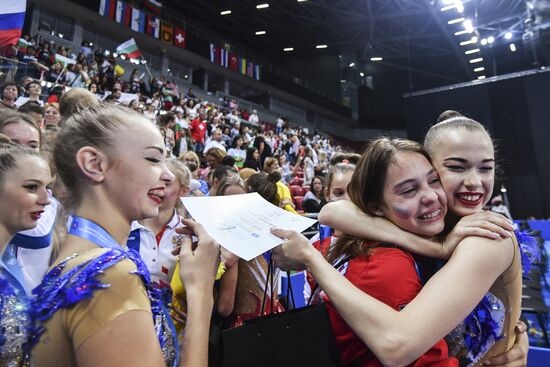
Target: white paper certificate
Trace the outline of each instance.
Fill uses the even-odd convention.
[[[232,253],[247,261],[275,247],[284,241],[270,233],[270,228],[274,227],[293,230],[301,232],[313,225],[317,221],[312,219],[291,213],[268,202],[255,192],[250,194],[209,197],[186,197],[180,198],[186,209],[196,221],[203,225],[212,238]]]

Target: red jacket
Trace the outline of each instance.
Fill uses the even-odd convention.
[[[369,256],[361,256],[348,261],[345,277],[359,289],[395,309],[400,310],[410,302],[420,291],[422,286],[415,266],[415,262],[411,255],[397,248],[375,247]],[[338,313],[328,298],[325,294],[323,298],[326,304],[334,334],[339,348],[344,366],[365,367],[382,367],[381,363],[369,349],[353,331]],[[410,365],[415,367],[426,366],[436,366],[455,367],[459,366],[457,358],[449,357],[447,343],[442,339],[418,359]],[[327,247],[328,243],[324,243],[323,250]]]

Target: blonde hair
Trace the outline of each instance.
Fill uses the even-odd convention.
[[[227,153],[222,150],[223,149],[212,147],[214,148],[210,148],[205,155],[206,156],[210,156],[214,158],[218,161],[218,164],[221,164],[223,159],[227,154]]]
[[[278,159],[271,157],[270,157],[265,160],[263,170],[266,173],[270,173],[271,166],[275,163],[278,163]]]
[[[115,146],[115,137],[121,128],[139,119],[147,121],[142,115],[126,107],[110,105],[103,105],[98,107],[87,108],[73,114],[66,119],[63,127],[58,135],[53,151],[53,155],[58,174],[66,188],[69,195],[64,200],[64,205],[70,209],[76,207],[82,199],[82,194],[88,185],[88,180],[81,170],[76,161],[77,152],[83,147],[89,146],[109,152]]]
[[[181,161],[185,161],[186,158],[192,158],[194,161],[197,167],[200,167],[200,160],[198,156],[195,152],[191,151],[187,151],[179,156],[178,159]]]
[[[69,118],[72,115],[86,108],[91,107],[98,107],[101,105],[97,98],[94,94],[87,90],[82,88],[74,88],[63,94],[59,100],[59,111],[63,119]]]
[[[182,187],[190,188],[191,172],[187,166],[181,161],[175,158],[171,158],[166,160],[166,165],[169,170],[175,175],[176,179]]]

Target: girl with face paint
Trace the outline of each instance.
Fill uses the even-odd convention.
[[[443,230],[446,211],[446,198],[439,182],[437,174],[429,162],[427,155],[419,144],[411,141],[385,138],[381,138],[372,142],[358,163],[348,186],[348,196],[362,211],[375,215],[384,216],[402,228],[423,236],[432,236]],[[369,294],[384,304],[397,312],[407,305],[420,292],[421,284],[412,256],[392,245],[370,242],[344,235],[339,237],[333,245],[328,249],[327,260],[341,274],[362,293]],[[358,335],[346,324],[331,295],[319,294],[314,290],[313,299],[321,298],[326,303],[331,323],[341,354],[343,366],[372,366],[386,363],[375,350],[367,347]],[[445,342],[440,339],[435,341],[411,363],[415,366],[458,366],[458,360],[449,358]]]
[[[450,332],[475,308],[486,306],[498,311],[483,321],[494,321],[497,328],[490,331],[503,336],[496,343],[492,335],[474,334],[478,339],[471,349],[465,348],[464,335],[460,330],[453,330],[451,348],[461,356],[461,364],[470,365],[482,363],[510,349],[515,341],[514,327],[520,312],[521,288],[521,261],[517,243],[510,232],[513,228],[505,218],[483,213],[458,221],[462,216],[479,211],[490,197],[492,189],[494,162],[494,155],[488,134],[478,122],[462,118],[445,121],[431,128],[426,140],[426,145],[442,178],[443,188],[449,201],[449,209],[452,214],[447,218],[447,242],[459,244],[449,262],[433,276],[414,300],[402,312],[396,312],[351,286],[340,277],[324,278],[334,273],[301,246],[285,246],[278,252],[289,267],[292,260],[307,266],[332,299],[344,318],[356,333],[382,358],[391,364],[406,364],[413,360],[436,340]],[[388,225],[383,219],[366,215],[355,206],[336,203],[332,206],[347,209],[321,213],[320,220],[342,230],[364,238],[384,237],[385,242],[397,243],[432,256],[446,257],[440,245],[417,237]],[[500,362],[525,363],[526,347],[524,334],[520,334],[514,355],[497,357]],[[333,220],[339,216],[346,218],[347,226],[340,220]],[[471,147],[476,138],[479,147]],[[398,216],[402,213],[398,209],[394,214]],[[462,239],[465,235],[478,235],[469,237]],[[398,344],[400,349],[391,350]]]

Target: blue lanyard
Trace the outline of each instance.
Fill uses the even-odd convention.
[[[110,234],[97,224],[87,219],[73,215],[72,218],[72,222],[69,229],[68,234],[83,238],[103,248],[108,248],[126,251],[126,248],[116,242]]]

